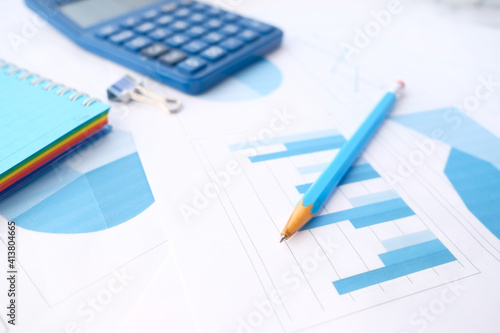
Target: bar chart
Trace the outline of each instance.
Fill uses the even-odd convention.
[[[361,157],[349,170],[339,184],[339,192],[334,195],[329,209],[325,208],[304,227],[302,231],[315,229],[347,221],[356,229],[369,228],[380,224],[398,222],[405,224],[405,218],[416,219],[415,213],[401,197],[386,183],[372,166]],[[447,247],[428,229],[418,231],[380,240],[383,251],[375,254],[382,264],[380,267],[332,281],[334,287],[340,296],[365,288],[449,263],[457,260]],[[298,158],[296,172],[309,181],[299,184],[284,184],[295,191],[294,201],[306,192],[314,180],[328,165],[326,155],[333,157],[347,140],[335,129],[329,129],[282,136],[263,141],[254,141],[229,145],[230,150],[236,152],[250,149],[255,153],[247,157],[249,164],[267,163],[273,169],[272,163],[280,160]],[[366,182],[374,181],[385,184],[366,193],[356,190]],[[325,153],[322,161],[303,162],[314,153]],[[343,204],[336,200],[338,196],[345,196]],[[348,191],[349,196],[342,195]]]
[[[357,312],[377,305],[406,297],[478,273],[478,271],[450,238],[434,225],[434,220],[421,216],[421,207],[396,189],[385,180],[383,170],[369,162],[368,156],[360,156],[350,168],[336,189],[311,221],[288,242],[279,244],[279,235],[293,208],[320,174],[329,164],[348,139],[337,129],[333,119],[324,120],[295,124],[280,133],[263,135],[263,129],[192,140],[192,146],[205,171],[206,178],[195,193],[207,190],[207,208],[213,215],[213,221],[229,226],[223,239],[241,247],[241,255],[237,261],[238,269],[254,275],[264,293],[279,293],[281,300],[272,306],[285,327],[293,317],[289,327],[296,329],[307,327],[312,322],[321,322]]]
[[[402,237],[403,246],[378,255],[386,267],[377,269],[333,282],[333,283],[339,294],[345,294],[369,286],[401,277],[423,270],[448,263],[456,260],[452,253],[437,239],[422,242],[412,245],[405,244],[406,238],[417,239],[418,235],[411,235]],[[430,233],[430,238],[435,236]],[[396,244],[399,241],[394,238]]]

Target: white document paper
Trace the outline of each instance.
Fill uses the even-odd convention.
[[[500,304],[498,287],[500,242],[483,216],[476,216],[475,205],[458,194],[460,172],[445,167],[457,165],[465,149],[467,163],[486,161],[498,167],[496,155],[467,149],[460,140],[435,140],[429,145],[428,123],[434,118],[428,111],[452,109],[475,93],[481,77],[498,76],[498,30],[463,22],[451,13],[444,19],[431,6],[405,3],[384,30],[348,62],[342,52],[341,43],[354,44],[356,31],[375,19],[370,11],[386,10],[386,2],[311,2],[243,2],[236,10],[279,26],[286,32],[283,47],[270,56],[203,95],[193,98],[146,79],[146,86],[163,95],[179,97],[184,103],[184,111],[172,117],[151,106],[116,106],[110,117],[113,125],[131,132],[151,187],[189,300],[175,301],[183,293],[172,293],[172,302],[182,307],[190,303],[197,322],[196,329],[203,332],[392,332],[495,331]],[[319,214],[342,220],[302,231],[285,244],[278,244],[279,233],[303,191],[339,149],[327,149],[341,138],[348,139],[394,79],[405,79],[408,88],[395,111],[358,162],[350,182],[341,185]],[[10,43],[4,58],[31,65],[30,69],[105,99],[105,89],[129,70],[81,50],[48,25],[15,50]],[[161,300],[142,290],[123,302],[138,309],[151,299],[161,304],[170,293],[160,289],[164,268],[156,269],[165,258],[146,259],[159,251],[169,251],[165,242],[138,258],[134,269],[140,270],[142,259],[150,265],[146,274],[138,273],[146,284],[161,291]],[[496,89],[460,128],[486,131],[499,138],[498,104],[500,100]],[[129,312],[111,306],[110,313],[89,325],[88,331],[111,331],[108,320],[112,310],[125,317]],[[52,44],[66,52],[52,52],[52,58],[32,57],[41,47],[49,50]],[[122,322],[136,328],[140,319],[139,311]],[[78,305],[79,293],[56,305],[65,311],[67,302]],[[28,281],[25,293],[39,295],[35,282]],[[50,296],[55,303],[74,289],[69,282],[65,294]],[[465,118],[450,110],[451,124]],[[154,228],[146,227],[154,240],[162,235]],[[19,29],[12,32],[21,33],[22,22],[5,18]],[[299,154],[300,149],[313,147],[316,152]],[[51,295],[53,286],[45,280],[46,293]],[[65,318],[72,318],[74,306],[69,306]],[[370,215],[367,206],[384,210]],[[33,13],[18,7],[29,20]],[[60,320],[49,329],[61,330]],[[457,133],[470,140],[466,130]],[[163,331],[152,323],[146,327]],[[41,306],[53,304],[40,299]],[[417,159],[424,153],[424,163]],[[35,306],[24,314],[34,313]],[[399,251],[410,248],[421,251]]]
[[[115,332],[127,320],[130,325],[140,324],[145,318],[130,319],[138,312],[137,306],[158,273],[171,280],[171,284],[165,284],[160,297],[149,296],[149,300],[175,305],[176,313],[168,313],[163,316],[166,329],[190,330],[194,322],[183,290],[179,288],[179,279],[158,209],[158,203],[151,192],[149,181],[143,166],[141,153],[129,121],[129,113],[142,112],[139,106],[132,107],[116,105],[110,112],[109,116],[113,131],[58,165],[24,188],[0,202],[0,251],[3,270],[7,272],[7,219],[17,221],[15,267],[18,273],[16,287],[17,317],[15,326],[8,323],[7,310],[1,312],[0,331],[20,332]],[[1,2],[0,7],[1,59],[107,102],[106,88],[126,73],[122,67],[86,52],[41,19],[21,2]],[[8,282],[4,276],[1,281],[3,300],[7,301]]]
[[[457,107],[486,78],[497,73],[498,31],[481,27],[463,26],[452,18],[443,23],[435,16],[424,17],[426,8],[409,4],[372,46],[360,52],[361,58],[348,63],[338,46],[344,41],[350,42],[356,25],[366,23],[374,6],[362,2],[344,6],[319,3],[302,13],[303,4],[269,5],[267,12],[259,12],[257,4],[244,4],[241,9],[282,26],[287,33],[283,47],[266,58],[281,72],[282,83],[270,93],[261,93],[259,99],[243,94],[224,94],[217,87],[205,97],[185,98],[186,108],[178,117],[161,122],[161,116],[151,113],[143,117],[148,125],[137,126],[141,141],[158,140],[165,154],[158,156],[153,149],[144,149],[144,158],[166,221],[165,225],[202,332],[276,332],[315,331],[376,332],[469,331],[479,326],[485,331],[494,331],[499,302],[497,280],[500,273],[498,258],[499,240],[486,221],[473,214],[470,202],[461,197],[444,172],[453,142],[434,140],[430,144],[410,126],[411,120],[396,117],[414,113],[420,114],[422,127],[433,119],[426,111]],[[397,105],[393,120],[388,120],[357,164],[350,181],[340,186],[320,213],[322,217],[284,244],[279,244],[279,234],[301,194],[339,150],[335,146],[339,136],[348,139],[377,102],[387,85],[400,77],[408,83],[405,96]],[[470,120],[498,139],[497,90]],[[260,77],[256,69],[255,81],[247,79],[252,75],[251,68],[236,77],[248,87]],[[404,158],[408,160],[409,173],[398,177]],[[276,70],[267,69],[271,78],[261,75],[262,80],[275,81]],[[353,30],[333,31],[349,23]],[[455,170],[449,177],[462,175]],[[288,15],[278,15],[286,8]],[[463,138],[469,134],[464,126]],[[423,163],[417,159],[424,153]],[[361,19],[355,14],[366,13]]]

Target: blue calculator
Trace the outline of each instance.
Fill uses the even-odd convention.
[[[150,0],[26,0],[27,5],[68,37],[84,48],[181,91],[191,94],[201,93],[280,46],[283,34],[281,30],[271,25],[235,14],[207,4],[190,0],[172,0],[168,1]]]

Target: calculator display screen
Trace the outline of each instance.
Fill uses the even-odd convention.
[[[61,5],[60,10],[82,28],[86,28],[107,20],[111,18],[119,16],[143,7],[161,1],[159,0],[77,0]]]

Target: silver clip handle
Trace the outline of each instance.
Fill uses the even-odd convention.
[[[157,105],[168,113],[175,113],[181,110],[182,105],[181,101],[177,99],[173,99],[165,98],[151,91],[150,91],[139,85],[135,87],[135,91],[130,94],[131,98],[135,100],[152,104]]]

